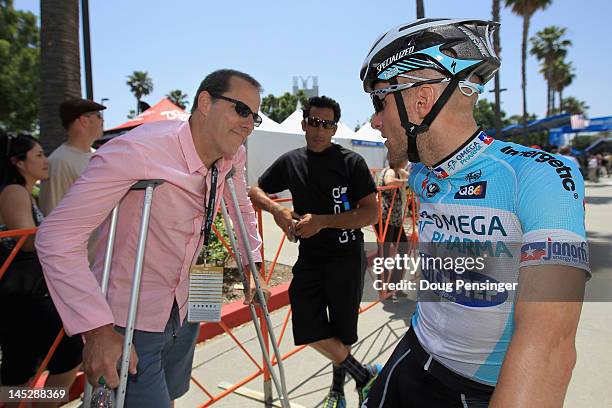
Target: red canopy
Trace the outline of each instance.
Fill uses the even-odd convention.
[[[190,115],[166,98],[164,98],[156,104],[140,114],[135,118],[109,130],[112,131],[127,128],[131,128],[146,123],[165,120],[175,120],[186,121]]]

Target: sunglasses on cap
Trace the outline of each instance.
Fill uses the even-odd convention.
[[[385,106],[385,99],[388,94],[401,91],[412,88],[428,84],[433,84],[446,82],[450,81],[450,78],[441,78],[437,79],[423,80],[418,82],[408,83],[393,85],[389,87],[374,90],[370,94],[375,112],[375,113],[379,113],[383,111]],[[406,75],[399,75],[403,77],[418,78]]]
[[[336,127],[336,123],[335,121],[327,120],[323,120],[318,118],[312,117],[307,117],[307,124],[312,127],[318,128],[321,124],[324,129],[330,130],[335,128]]]
[[[254,126],[257,127],[262,123],[262,118],[258,114],[253,112],[246,104],[238,100],[221,95],[217,95],[211,94],[213,99],[219,99],[227,101],[233,103],[236,112],[240,117],[245,118],[249,116],[253,117]]]

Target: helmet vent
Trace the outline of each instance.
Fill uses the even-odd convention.
[[[403,26],[398,29],[398,32],[405,30],[418,25],[425,24],[432,22],[440,21],[445,20],[449,20],[446,18],[426,18],[424,19],[420,19],[414,22],[407,25]]]

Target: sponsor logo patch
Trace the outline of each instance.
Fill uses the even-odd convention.
[[[479,170],[468,173],[465,177],[465,180],[468,182],[474,182],[478,180],[482,175],[482,171],[480,168]]]
[[[485,197],[486,193],[487,181],[478,181],[480,182],[472,183],[467,185],[461,186],[454,196],[455,199],[480,199]]]
[[[428,198],[431,198],[437,194],[440,190],[440,188],[438,184],[436,183],[431,183],[427,185],[426,189],[426,193],[425,193]]]
[[[521,262],[528,261],[562,261],[569,264],[576,264],[584,266],[588,266],[588,247],[586,242],[564,242],[554,241],[552,238],[548,237],[546,242],[535,242],[521,246]]]

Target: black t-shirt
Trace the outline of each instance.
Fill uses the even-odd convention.
[[[345,212],[356,208],[358,201],[370,194],[376,192],[376,187],[365,161],[360,155],[336,144],[321,152],[313,152],[304,147],[287,152],[274,162],[259,179],[259,187],[268,194],[277,193],[288,189],[292,193],[294,211],[301,215],[308,214],[335,214]],[[318,258],[322,258],[354,253],[359,250],[363,241],[363,235],[360,229],[335,229],[325,228],[309,239],[300,239],[300,256],[308,255],[313,261]]]

